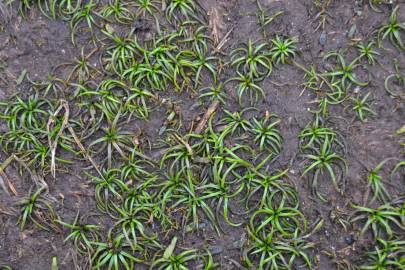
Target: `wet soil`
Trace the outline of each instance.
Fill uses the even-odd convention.
[[[338,257],[361,266],[365,249],[369,249],[370,235],[358,239],[357,228],[348,227],[346,231],[333,217],[338,211],[346,219],[351,211],[351,203],[362,203],[367,192],[366,172],[384,159],[392,157],[403,158],[403,151],[399,143],[400,138],[395,133],[405,122],[405,106],[403,101],[390,97],[384,89],[384,79],[394,72],[393,60],[397,58],[400,65],[405,69],[405,54],[399,52],[387,42],[377,65],[370,67],[371,83],[366,87],[357,90],[371,92],[372,106],[377,114],[364,123],[357,120],[353,112],[342,105],[332,107],[330,125],[341,133],[347,147],[346,159],[349,166],[345,194],[338,194],[327,181],[321,185],[321,191],[328,196],[329,202],[324,203],[312,197],[308,182],[300,177],[303,167],[298,142],[298,133],[314,118],[310,110],[314,96],[311,92],[302,92],[303,72],[293,65],[285,65],[275,68],[271,77],[265,80],[263,86],[267,97],[256,107],[262,112],[276,113],[282,120],[280,128],[284,138],[283,150],[279,158],[271,165],[273,169],[289,168],[289,179],[297,188],[301,204],[301,209],[310,222],[323,218],[325,222],[321,230],[310,238],[317,245],[311,254],[316,269],[337,269],[332,258],[324,252],[336,253]],[[369,40],[373,33],[388,17],[390,6],[383,6],[381,14],[370,10],[367,1],[335,0],[328,8],[329,19],[324,28],[315,29],[319,21],[316,16],[319,11],[310,0],[263,0],[263,6],[271,10],[285,12],[267,30],[269,34],[282,34],[298,38],[299,55],[294,60],[307,67],[313,65],[325,70],[327,64],[322,60],[325,53],[334,50],[346,50],[349,58],[353,55],[353,39]],[[4,100],[17,93],[21,95],[28,91],[26,83],[17,86],[16,80],[25,69],[31,80],[45,80],[50,73],[55,73],[60,77],[66,76],[67,70],[58,66],[80,56],[80,46],[94,46],[85,37],[79,37],[79,46],[75,47],[71,45],[69,24],[65,21],[47,19],[34,7],[25,18],[13,11],[11,20],[0,21],[0,100]],[[31,228],[21,232],[16,224],[17,220],[14,204],[31,189],[31,181],[19,175],[16,168],[10,167],[6,171],[17,191],[17,196],[9,196],[0,189],[0,265],[5,264],[19,270],[36,270],[49,269],[53,256],[59,257],[60,269],[73,270],[73,250],[70,243],[64,243],[65,233],[47,232]],[[66,168],[70,173],[58,173],[56,180],[49,177],[50,194],[58,200],[57,213],[64,220],[72,220],[78,209],[82,212],[95,213],[94,191],[84,173],[88,165],[79,160]],[[262,39],[256,16],[256,0],[207,0],[199,2],[206,13],[215,8],[219,9],[222,19],[221,29],[222,35],[230,31],[229,40],[221,50],[226,54],[243,42]],[[210,246],[214,251],[215,259],[222,264],[221,269],[237,269],[243,251],[235,243],[246,235],[246,227],[233,228],[224,224],[225,232],[219,236],[209,228],[201,233],[188,235],[180,241],[182,246],[199,248]],[[188,130],[194,120],[202,116],[209,104],[198,105],[195,94],[167,94],[178,106],[184,130]],[[156,105],[148,122],[137,121],[135,130],[142,130],[141,141],[155,143],[159,137],[159,132],[167,117],[167,107]],[[387,189],[394,195],[403,195],[405,180],[405,175],[397,175]],[[405,22],[405,4],[400,2],[400,20]],[[237,102],[226,104],[226,109],[238,111]],[[230,97],[236,98],[235,93],[229,84],[225,90]],[[101,224],[111,222],[98,216],[97,221]],[[171,238],[162,236],[162,241],[167,244]],[[97,53],[93,60],[95,65],[99,65]],[[225,71],[222,75],[224,80],[230,75]],[[0,161],[8,157],[1,152]],[[138,35],[145,35],[148,30],[142,30]]]

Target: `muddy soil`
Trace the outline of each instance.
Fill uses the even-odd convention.
[[[308,91],[302,92],[303,72],[293,65],[284,65],[274,68],[272,76],[265,80],[263,86],[267,97],[256,106],[259,110],[277,114],[282,120],[280,128],[284,138],[283,152],[271,167],[276,169],[289,167],[289,178],[297,189],[301,203],[301,209],[311,223],[322,218],[325,222],[321,230],[310,238],[317,245],[310,255],[316,269],[338,269],[333,260],[346,260],[355,265],[361,265],[364,260],[364,251],[370,248],[371,234],[358,238],[358,229],[350,226],[346,229],[333,218],[338,213],[347,218],[351,211],[351,203],[361,204],[367,192],[366,171],[384,159],[392,157],[401,158],[404,152],[399,143],[400,138],[395,133],[405,122],[405,104],[400,100],[390,97],[384,89],[384,79],[394,72],[393,60],[397,59],[400,66],[405,67],[405,54],[399,52],[387,42],[378,63],[370,68],[371,82],[366,88],[357,90],[371,92],[372,105],[377,115],[364,122],[358,121],[353,111],[341,105],[332,107],[330,125],[342,134],[347,148],[346,159],[349,166],[346,191],[341,195],[327,182],[321,185],[321,192],[328,195],[329,203],[324,203],[313,197],[307,181],[300,177],[303,167],[298,142],[298,134],[314,117],[310,111],[314,95]],[[381,13],[372,12],[367,1],[333,0],[328,9],[328,20],[323,28],[315,30],[320,20],[317,16],[319,9],[309,0],[262,0],[262,5],[272,11],[284,11],[283,15],[276,19],[266,30],[271,34],[280,34],[298,38],[299,55],[294,60],[306,67],[313,65],[323,69],[327,68],[323,57],[328,51],[346,50],[349,57],[354,54],[353,39],[368,40],[372,34],[386,19],[390,12],[390,5],[383,6]],[[79,47],[72,46],[68,22],[46,18],[34,7],[24,18],[13,9],[11,20],[0,20],[0,100],[4,100],[17,93],[23,96],[29,84],[25,81],[18,85],[18,78],[25,69],[31,80],[45,80],[50,73],[55,73],[60,77],[67,76],[68,70],[58,66],[80,56],[80,46],[94,46],[85,38],[79,37]],[[31,227],[21,232],[16,224],[15,203],[31,189],[31,182],[18,174],[17,168],[9,167],[6,171],[19,195],[8,195],[0,189],[0,263],[19,270],[36,270],[49,269],[53,256],[59,257],[60,269],[72,270],[75,261],[84,259],[75,257],[71,244],[63,242],[67,231],[45,232]],[[243,42],[263,39],[256,18],[257,7],[255,0],[207,0],[199,2],[207,14],[217,8],[221,17],[221,37],[230,32],[229,39],[221,50],[226,54]],[[97,213],[94,198],[94,190],[83,172],[88,169],[88,164],[79,160],[72,165],[67,166],[67,173],[59,172],[56,179],[46,179],[49,184],[51,195],[58,200],[57,213],[64,220],[72,220],[79,208],[81,212]],[[210,247],[215,255],[215,260],[221,263],[221,269],[238,269],[241,259],[242,252],[237,243],[247,235],[245,226],[233,228],[224,224],[225,232],[219,236],[209,228],[198,235],[180,236],[182,247]],[[194,93],[168,95],[178,106],[185,131],[201,117],[209,104],[198,105]],[[141,130],[141,142],[156,143],[162,126],[167,118],[167,107],[156,105],[148,122],[138,121],[134,130]],[[394,195],[404,195],[405,175],[397,175],[387,189]],[[400,3],[400,21],[405,21],[405,3]],[[99,224],[109,224],[109,220],[99,216],[93,218]],[[227,84],[226,91],[231,98],[237,98],[231,86]],[[225,108],[237,111],[237,102],[229,102]],[[95,65],[99,65],[97,52],[92,59]],[[163,243],[170,242],[170,237],[161,235]],[[7,157],[5,153],[1,153],[0,160],[4,161]],[[225,81],[230,74],[225,71],[222,76]],[[159,155],[158,150],[151,150],[150,155]],[[138,35],[146,35],[147,29],[139,31]],[[336,254],[335,258],[325,253]],[[382,172],[388,175],[389,170]]]

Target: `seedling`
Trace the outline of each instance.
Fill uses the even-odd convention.
[[[281,150],[282,146],[283,139],[281,134],[277,127],[281,120],[275,115],[271,115],[260,121],[259,122],[256,118],[252,118],[253,126],[251,130],[255,137],[254,141],[259,144],[260,151],[267,150],[272,153],[279,154]],[[268,119],[272,116],[277,118],[273,123]]]
[[[95,67],[90,63],[90,59],[98,49],[97,48],[91,51],[89,54],[85,55],[84,51],[84,47],[81,48],[81,53],[80,57],[76,58],[72,63],[67,63],[59,65],[62,66],[73,66],[73,67],[70,72],[66,81],[66,83],[68,83],[72,80],[76,79],[77,77],[79,84],[83,83],[87,80],[91,78],[93,78],[94,73],[99,73],[98,69]]]
[[[144,158],[145,156],[134,148],[128,158],[126,162],[122,165],[120,169],[121,173],[121,179],[127,180],[128,179],[134,179],[135,181],[151,177],[154,175],[146,169],[152,168],[154,167],[154,163],[153,162],[149,160]]]
[[[264,166],[266,161],[268,161],[271,155],[264,159],[259,165],[254,168],[255,173],[251,179],[251,187],[248,194],[246,198],[246,209],[252,209],[252,207],[249,207],[251,201],[255,199],[255,195],[259,200],[253,208],[257,207],[262,208],[267,204],[269,205],[271,201],[275,198],[277,198],[279,194],[288,198],[295,199],[296,195],[294,191],[290,185],[285,182],[287,170],[281,171],[276,171],[272,173],[266,173],[264,174],[256,172],[260,169]]]
[[[336,142],[341,145],[337,138],[338,134],[332,128],[326,127],[324,123],[322,123],[322,118],[316,113],[315,119],[308,124],[300,133],[299,136],[301,148],[304,150],[313,147],[319,147],[323,144],[326,139],[330,139]]]
[[[189,263],[194,260],[198,259],[197,250],[193,249],[189,249],[184,251],[177,254],[175,252],[177,241],[177,237],[174,237],[171,242],[169,246],[168,245],[163,254],[160,258],[155,258],[149,269],[151,270],[156,269],[189,269]],[[158,253],[154,256],[157,257]]]
[[[253,269],[263,270],[268,269],[292,269],[298,258],[303,260],[308,268],[312,270],[312,265],[306,250],[313,248],[314,244],[307,241],[298,235],[298,229],[294,235],[294,238],[290,241],[283,239],[278,239],[274,230],[267,234],[263,232],[256,234],[249,230],[249,234],[252,240],[252,242],[248,248],[244,252],[244,260],[248,266]],[[254,261],[258,261],[258,263],[254,263]]]
[[[375,247],[375,251],[368,252],[368,263],[360,267],[361,270],[374,270],[397,269],[401,269],[403,266],[403,255],[405,247],[405,241],[396,240],[390,241],[383,240],[382,238],[377,238],[377,244]]]
[[[270,54],[272,58],[272,61],[276,63],[276,64],[280,64],[280,63],[284,64],[290,59],[295,57],[297,53],[297,48],[295,44],[298,42],[293,38],[281,38],[277,35],[275,38],[271,40],[271,41],[273,45],[272,49],[270,50]]]
[[[37,82],[31,81],[30,81],[38,92],[42,92],[44,97],[48,96],[49,93],[53,94],[54,96],[58,97],[61,92],[62,96],[64,95],[63,90],[63,86],[65,86],[66,82],[52,74],[48,74],[47,78],[45,80]]]
[[[220,122],[226,124],[226,126],[222,132],[220,136],[221,141],[223,141],[228,135],[232,135],[231,136],[235,134],[240,135],[244,133],[245,132],[251,132],[252,128],[252,124],[250,122],[245,116],[245,114],[249,112],[253,108],[245,108],[239,112],[233,112],[233,113],[227,110],[224,110],[225,114],[225,117]]]
[[[360,54],[358,58],[361,59],[365,58],[368,62],[370,65],[374,65],[376,61],[376,56],[380,56],[381,54],[373,49],[375,42],[373,41],[366,43],[361,43],[356,46]]]
[[[156,197],[157,199],[157,205],[162,213],[166,212],[168,207],[173,204],[174,200],[174,195],[181,193],[181,185],[187,183],[187,180],[185,176],[183,171],[179,171],[174,174],[170,174],[163,177],[163,181],[156,183],[156,187],[159,188],[159,192]],[[166,227],[172,223],[169,219],[162,219],[161,223],[163,227]]]
[[[236,67],[238,72],[244,74],[252,74],[255,78],[262,79],[266,78],[270,75],[272,71],[272,67],[271,58],[267,50],[268,44],[266,43],[262,43],[257,45],[253,42],[250,39],[247,44],[242,44],[242,47],[236,49],[231,52],[231,65]]]
[[[148,119],[149,115],[150,109],[148,105],[150,99],[156,97],[153,93],[142,87],[143,88],[135,87],[135,86],[128,89],[128,96],[126,102],[124,106],[130,113],[129,120],[133,114],[138,118],[143,119]]]
[[[385,188],[383,180],[380,174],[380,172],[383,166],[389,159],[385,159],[380,163],[372,170],[369,173],[367,179],[369,188],[371,187],[372,190],[374,194],[371,200],[371,203],[375,201],[377,198],[381,201],[383,202],[387,202],[390,198],[391,197]]]
[[[119,175],[120,171],[117,169],[109,169],[107,170],[102,170],[102,175],[98,176],[95,176],[88,174],[89,178],[96,184],[95,191],[95,197],[98,207],[100,211],[109,213],[115,208],[113,202],[122,200],[122,194],[126,191],[128,191],[128,187],[123,180],[121,180]]]
[[[101,11],[101,16],[102,16],[107,19],[112,16],[114,16],[114,19],[118,22],[123,24],[127,24],[131,23],[133,19],[131,11],[130,12],[128,3],[118,0],[109,0],[109,2],[106,6],[105,5]]]
[[[200,90],[201,94],[199,95],[199,99],[207,99],[210,101],[215,101],[217,100],[221,102],[221,104],[225,104],[226,95],[223,89],[224,85],[223,83],[219,83],[219,84],[209,87],[205,87],[201,89]]]
[[[191,172],[188,172],[187,178],[187,182],[183,183],[180,183],[180,187],[177,192],[179,192],[173,196],[174,201],[170,208],[172,212],[181,211],[183,212],[181,224],[184,232],[185,232],[187,226],[193,230],[199,229],[200,220],[200,216],[198,212],[202,211],[207,219],[211,222],[211,224],[216,230],[219,235],[220,231],[217,225],[217,221],[213,212],[207,201],[208,199],[200,194],[196,186],[193,182],[194,179],[192,179]],[[188,224],[191,218],[192,223]]]
[[[95,10],[97,6],[97,2],[91,0],[83,6],[76,10],[74,12],[70,21],[71,33],[71,40],[74,46],[75,44],[76,46],[76,37],[78,29],[78,28],[81,22],[85,22],[91,33],[93,36],[93,26],[98,24],[95,22],[95,17],[97,14]]]
[[[242,105],[243,96],[248,93],[248,101],[249,99],[251,105],[259,101],[259,97],[264,98],[265,98],[265,93],[263,89],[258,85],[259,80],[254,77],[252,73],[243,74],[237,71],[237,77],[230,78],[225,82],[228,83],[234,81],[238,82],[237,86],[236,91],[238,98],[239,104]]]
[[[112,168],[113,153],[116,152],[125,160],[127,157],[127,153],[131,152],[133,144],[131,138],[131,134],[128,132],[123,132],[119,126],[118,122],[121,115],[118,113],[113,122],[110,122],[108,127],[103,128],[103,136],[90,143],[89,146],[90,150],[93,150],[97,145],[97,150],[92,151],[96,154],[98,154],[107,149],[107,158],[106,156],[108,168]]]
[[[54,0],[41,1],[35,2],[31,0],[22,0],[17,2],[19,2],[19,10],[23,16],[27,12],[31,9],[34,3],[37,3],[40,10],[43,15],[49,18],[55,19],[56,17],[56,1]],[[11,4],[16,0],[9,0],[5,2],[9,5]]]
[[[187,20],[191,18],[193,19],[197,19],[196,12],[196,4],[194,0],[171,0],[169,5],[167,6],[166,11],[166,17],[169,22],[174,23],[174,21],[180,21],[185,19]]]
[[[73,14],[79,9],[82,4],[82,0],[60,0],[58,6],[59,12],[62,16],[69,17]]]
[[[49,200],[40,195],[45,191],[44,185],[32,194],[18,202],[18,206],[20,206],[20,215],[18,219],[18,223],[20,226],[20,230],[23,231],[29,220],[34,224],[41,229],[48,231],[53,225],[49,222],[53,222],[56,218],[56,214]]]
[[[160,165],[162,169],[166,162],[169,162],[170,166],[169,168],[171,172],[176,171],[173,169],[180,170],[190,170],[192,166],[192,162],[194,154],[193,148],[195,146],[189,144],[187,138],[183,138],[177,134],[174,133],[172,138],[176,144],[171,146],[166,150],[164,155],[161,160]]]
[[[134,69],[129,69],[124,72],[122,76],[128,76],[134,79],[133,84],[139,86],[142,81],[146,82],[145,84],[150,88],[154,90],[164,91],[167,89],[168,81],[170,82],[175,76],[174,74],[168,73],[165,66],[161,63],[154,61],[154,59],[150,59],[146,53],[144,57],[144,62],[140,64]]]
[[[348,167],[346,161],[339,155],[333,151],[332,146],[332,141],[330,137],[326,137],[322,145],[318,147],[312,147],[313,154],[305,154],[304,157],[310,162],[308,166],[307,164],[302,175],[303,176],[310,172],[313,172],[313,176],[311,179],[311,186],[313,193],[317,195],[322,201],[327,201],[318,191],[318,178],[326,171],[329,175],[336,190],[343,192],[344,188],[344,178],[348,171]],[[341,189],[338,184],[339,180],[342,180],[343,187]],[[337,176],[337,169],[339,169],[342,175],[341,177]]]
[[[130,68],[133,63],[136,63],[136,59],[140,57],[142,49],[135,38],[132,31],[127,34],[127,36],[123,37],[113,33],[107,32],[109,31],[102,31],[113,43],[106,48],[107,56],[105,60],[107,64],[106,69],[110,71],[114,71],[116,74],[126,76],[125,71]]]
[[[334,70],[329,72],[323,73],[322,76],[327,77],[333,77],[331,78],[337,77],[340,79],[342,88],[347,90],[348,86],[349,81],[350,82],[360,86],[367,86],[369,82],[363,82],[357,79],[356,74],[355,76],[354,69],[359,66],[361,65],[359,63],[358,65],[359,58],[354,59],[351,63],[347,65],[345,60],[342,54],[335,52],[330,52],[324,56],[324,60],[326,60],[332,57],[336,58],[337,62],[340,67],[338,70]]]
[[[391,97],[402,98],[405,96],[401,91],[402,90],[396,91],[394,90],[393,85],[394,84],[398,85],[400,89],[405,87],[405,76],[401,74],[399,64],[397,59],[394,59],[394,63],[395,73],[390,75],[386,77],[384,84],[385,89]]]
[[[207,56],[207,53],[202,49],[199,48],[201,47],[196,46],[194,52],[195,60],[193,60],[192,68],[196,69],[195,70],[195,76],[194,80],[195,84],[195,88],[199,88],[197,87],[202,83],[200,79],[202,70],[206,70],[211,76],[215,84],[217,81],[217,72],[213,62],[218,60],[218,58],[214,56]]]
[[[144,225],[150,220],[150,215],[152,211],[150,208],[150,205],[141,205],[126,203],[121,206],[114,205],[114,209],[119,215],[118,219],[112,227],[112,230],[117,230],[124,236],[126,240],[130,245],[133,250],[137,249],[139,239],[148,240],[153,240],[157,237],[154,235],[148,235],[145,231]]]
[[[384,25],[379,29],[377,33],[378,43],[379,47],[382,47],[382,41],[388,37],[393,45],[400,50],[405,50],[405,47],[402,40],[401,35],[404,32],[405,28],[405,22],[399,22],[397,16],[399,9],[399,5],[392,10],[391,16],[390,14],[388,21],[388,24]]]
[[[374,10],[376,12],[382,12],[382,10],[377,7],[378,5],[385,4],[390,4],[390,1],[388,0],[369,0],[369,4],[372,10]]]
[[[205,33],[208,31],[208,27],[204,25],[203,26],[199,26],[196,30],[192,29],[190,32],[188,29],[184,30],[184,39],[179,40],[178,42],[182,44],[191,44],[193,50],[197,51],[201,51],[205,53],[209,52],[209,43],[213,43],[213,42],[212,38],[208,35]],[[187,22],[182,23],[190,28],[194,28],[193,26],[194,24],[196,28],[200,23],[199,22],[191,21]],[[177,35],[182,36],[179,32]]]
[[[258,10],[257,15],[258,23],[262,31],[264,37],[266,37],[267,36],[265,28],[266,26],[271,24],[275,19],[284,13],[283,11],[276,12],[272,15],[271,16],[267,14],[267,10],[263,9],[262,5],[260,4],[260,0],[257,0],[256,2]]]
[[[250,219],[250,225],[251,229],[255,234],[259,234],[263,231],[270,234],[270,229],[280,233],[284,237],[288,238],[294,235],[296,230],[305,231],[307,226],[307,222],[304,215],[296,208],[292,207],[287,207],[284,195],[282,199],[278,206],[267,205],[253,213]]]
[[[395,232],[393,228],[395,225],[401,229],[405,231],[405,225],[401,223],[400,217],[401,217],[400,212],[389,204],[384,204],[375,209],[361,206],[354,205],[355,210],[352,215],[351,222],[366,221],[360,233],[362,236],[370,227],[373,233],[374,237],[380,237],[384,235],[385,232],[390,238],[394,236]]]
[[[130,245],[125,242],[125,237],[121,234],[115,237],[109,231],[107,242],[92,242],[97,248],[93,255],[92,253],[91,260],[94,264],[93,268],[99,270],[104,269],[107,267],[112,270],[113,268],[114,270],[121,269],[130,270],[134,269],[134,263],[143,263],[143,260],[135,257],[131,253],[129,249]]]
[[[158,2],[153,0],[136,0],[134,4],[137,8],[137,13],[136,11],[137,16],[138,16],[142,15],[143,17],[146,16],[146,13],[154,17],[157,16],[154,14],[159,12],[159,10],[158,5],[157,7]]]
[[[102,228],[98,225],[83,223],[83,217],[79,216],[78,212],[72,224],[64,222],[58,219],[57,222],[70,230],[69,235],[65,238],[64,242],[72,241],[75,248],[78,252],[82,254],[86,254],[93,251],[92,242],[97,242],[100,236],[98,231]]]
[[[362,122],[364,122],[367,114],[377,115],[370,107],[370,106],[367,102],[367,100],[370,94],[370,92],[369,92],[362,98],[361,99],[357,97],[351,97],[352,102],[354,103],[352,108],[357,114],[357,115]]]
[[[46,122],[49,116],[48,110],[52,110],[53,107],[51,102],[46,99],[43,99],[35,95],[29,97],[27,101],[22,100],[19,96],[16,96],[16,101],[8,103],[2,117],[6,119],[10,130],[15,130],[23,128],[25,129],[34,130],[38,129],[41,130],[45,129]]]
[[[234,168],[238,166],[237,162],[232,164],[225,170],[220,164],[217,164],[221,162],[219,159],[215,159],[213,167],[213,183],[207,184],[199,188],[203,191],[203,199],[211,199],[212,201],[211,205],[216,206],[216,216],[219,221],[220,211],[222,207],[223,216],[225,220],[228,224],[232,226],[237,227],[241,225],[241,223],[235,223],[231,221],[229,217],[230,207],[230,201],[241,193],[244,188],[244,184],[239,184],[238,181],[232,181],[228,179]],[[220,169],[216,168],[219,167]]]
[[[19,129],[17,130],[12,130],[0,136],[0,142],[2,145],[5,152],[9,152],[11,150],[15,152],[22,153],[26,154],[26,153],[34,148],[39,143],[35,135],[28,131],[23,129]]]

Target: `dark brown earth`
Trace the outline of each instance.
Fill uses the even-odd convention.
[[[284,148],[280,156],[272,166],[276,168],[289,168],[289,178],[298,190],[301,203],[301,209],[311,223],[323,218],[325,222],[321,230],[312,236],[311,240],[317,244],[311,255],[316,269],[338,269],[333,259],[346,260],[355,265],[361,265],[364,260],[364,251],[370,248],[370,235],[358,239],[357,228],[348,227],[347,232],[333,217],[339,210],[346,219],[352,210],[351,203],[361,204],[366,194],[366,169],[370,169],[386,158],[403,156],[403,151],[399,143],[400,139],[395,133],[405,122],[405,106],[403,101],[391,98],[386,92],[383,85],[386,77],[394,72],[393,59],[397,58],[400,65],[405,69],[405,54],[399,52],[387,42],[377,65],[370,68],[371,82],[363,91],[371,92],[372,106],[377,114],[363,123],[357,120],[353,112],[341,105],[332,107],[331,125],[342,134],[347,148],[346,158],[349,165],[349,174],[347,178],[347,189],[343,195],[337,193],[327,180],[320,190],[329,197],[329,203],[323,203],[311,196],[307,181],[300,177],[304,165],[299,155],[298,134],[314,116],[309,111],[314,96],[309,91],[302,94],[303,72],[293,65],[285,65],[274,69],[272,76],[263,83],[267,98],[258,105],[259,110],[275,113],[282,119],[281,130],[284,137]],[[325,70],[324,54],[333,50],[346,49],[349,57],[353,54],[352,39],[368,40],[374,30],[384,22],[390,12],[390,5],[384,6],[381,14],[370,10],[367,1],[334,0],[328,8],[329,20],[324,29],[315,30],[319,20],[315,18],[319,11],[310,0],[263,0],[263,7],[284,11],[284,15],[275,21],[268,29],[269,33],[281,33],[299,38],[298,46],[300,53],[294,60],[306,67],[313,65]],[[60,77],[66,76],[69,70],[57,66],[80,56],[80,47],[73,47],[70,40],[70,28],[65,21],[47,19],[34,7],[24,18],[13,10],[11,20],[0,19],[0,100],[4,100],[16,93],[24,94],[27,89],[27,81],[18,86],[15,81],[25,69],[31,80],[45,80],[49,73],[55,72]],[[21,197],[27,194],[31,186],[31,181],[20,176],[15,168],[10,167],[6,170],[19,196],[8,196],[0,189],[0,265],[8,265],[17,270],[36,270],[49,269],[53,256],[59,257],[60,269],[73,270],[73,250],[70,243],[63,243],[65,233],[45,232],[32,228],[19,232],[14,205]],[[58,173],[56,181],[49,176],[48,182],[51,194],[59,201],[57,211],[62,220],[72,220],[79,208],[81,212],[97,213],[92,188],[83,171],[87,169],[88,164],[79,161],[68,167],[69,173]],[[231,30],[230,38],[222,50],[227,53],[243,41],[261,39],[256,17],[256,1],[246,0],[207,0],[199,2],[207,12],[214,8],[218,8],[222,17],[222,36]],[[183,247],[210,247],[216,254],[215,259],[222,264],[221,269],[238,269],[242,252],[234,243],[246,236],[245,227],[234,228],[224,225],[227,232],[218,237],[210,228],[199,235],[189,235],[180,241]],[[167,107],[157,104],[148,122],[138,121],[136,126],[129,129],[142,130],[141,141],[156,144],[160,129],[166,118]],[[209,103],[199,107],[194,94],[171,95],[172,100],[178,104],[183,123],[183,129],[188,130],[192,122],[202,115]],[[404,194],[405,175],[397,175],[387,189],[394,195]],[[92,46],[83,33],[79,38],[81,46]],[[405,3],[400,3],[400,21],[405,21]],[[111,222],[99,216],[94,220],[103,224]],[[229,84],[226,89],[228,96],[236,96]],[[356,28],[352,38],[347,37],[354,24]],[[147,35],[148,29],[140,30],[138,36]],[[99,66],[97,53],[91,60]],[[4,161],[7,157],[5,153],[0,153],[0,160]],[[228,103],[227,107],[232,110],[236,103]],[[159,155],[159,149],[152,151],[151,155]],[[168,237],[161,240],[166,243],[170,241]],[[223,78],[227,79],[228,73],[224,71]],[[325,251],[336,256],[328,256]]]

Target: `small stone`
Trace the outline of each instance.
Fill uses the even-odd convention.
[[[348,235],[350,236],[346,236],[344,239],[347,245],[352,245],[355,241],[353,235]]]
[[[323,30],[322,33],[321,33],[319,38],[319,42],[321,45],[325,45],[327,40],[327,36],[325,32]]]
[[[142,28],[143,24],[142,24],[141,20],[136,20],[133,22],[133,26],[135,29],[139,29]]]
[[[232,246],[234,247],[232,248],[238,248],[236,249],[242,248],[245,244],[247,240],[246,233],[243,233],[240,238],[239,240],[233,242]]]
[[[208,248],[212,255],[214,255],[219,254],[223,252],[223,248],[222,246],[214,245],[216,246],[211,246]]]
[[[353,24],[349,31],[347,36],[349,37],[347,38],[353,38],[356,32],[357,32],[357,28],[356,24]]]

